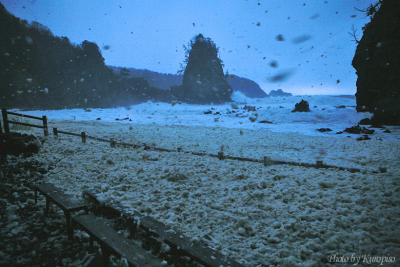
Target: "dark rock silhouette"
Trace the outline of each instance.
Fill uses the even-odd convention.
[[[357,82],[357,91],[356,95],[358,111],[368,111],[373,113],[372,121],[376,124],[400,124],[400,23],[400,1],[394,0],[383,0],[367,9],[366,13],[371,16],[371,22],[365,26],[363,36],[359,43],[352,63],[357,72],[358,77]]]
[[[359,137],[355,140],[360,141],[370,140],[371,139],[368,135],[364,135],[360,137]]]
[[[181,86],[173,87],[172,90],[173,95],[179,100],[190,103],[221,103],[231,101],[232,89],[229,85],[224,74],[222,61],[218,58],[218,50],[214,42],[210,38],[205,38],[202,34],[198,34],[191,42],[187,52],[186,65],[183,76],[183,82]]]
[[[358,125],[356,125],[345,129],[344,132],[346,132],[352,134],[373,134],[374,132],[374,130],[365,128]]]
[[[292,94],[290,93],[285,92],[281,89],[276,89],[278,90],[271,90],[269,94],[267,95],[272,97],[287,96],[292,96]]]
[[[372,122],[370,118],[363,118],[365,119],[361,119],[359,122],[359,125],[372,125]]]
[[[318,128],[317,131],[322,132],[330,132],[333,130],[329,128]]]
[[[294,112],[310,112],[309,103],[307,101],[303,100],[299,101],[301,102],[295,104],[295,108],[291,111]]]
[[[273,122],[268,120],[264,120],[266,119],[258,121],[259,123],[268,124],[272,124]]]

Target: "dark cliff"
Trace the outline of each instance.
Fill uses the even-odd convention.
[[[124,78],[117,76],[104,64],[104,60],[96,44],[85,40],[79,45],[74,45],[65,37],[58,37],[53,35],[48,28],[36,22],[29,23],[12,15],[0,3],[0,106],[6,108],[57,108],[80,107],[94,107],[124,105],[159,97],[163,97],[164,93],[150,86],[143,78]]]
[[[375,5],[371,5],[367,12],[371,17],[371,22],[365,26],[362,38],[359,42],[357,48],[353,61],[353,65],[357,72],[358,77],[356,98],[358,111],[368,111],[374,113],[373,122],[377,124],[400,124],[400,20],[400,1],[396,0],[384,0],[379,2]]]

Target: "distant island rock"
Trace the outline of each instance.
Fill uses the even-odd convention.
[[[150,86],[163,90],[167,90],[174,86],[181,85],[183,76],[178,74],[170,74],[157,72],[145,69],[128,68],[112,66],[109,66],[110,70],[111,68],[115,74],[120,75],[126,76],[128,78],[143,78],[148,82]],[[238,91],[242,93],[246,96],[252,98],[262,98],[268,96],[255,81],[242,77],[236,75],[230,74],[227,78],[228,83],[234,91]]]
[[[278,90],[271,90],[269,94],[267,95],[273,97],[288,96],[292,96],[292,94],[287,92],[285,92],[281,89],[276,89]]]

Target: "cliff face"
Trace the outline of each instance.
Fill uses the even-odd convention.
[[[380,7],[373,16],[370,23],[365,26],[363,36],[359,42],[357,48],[356,53],[353,59],[353,65],[357,72],[358,77],[356,98],[358,111],[369,111],[374,113],[373,122],[381,124],[400,124],[400,1],[396,0],[382,0]]]
[[[183,82],[181,86],[173,88],[173,93],[177,99],[191,103],[221,103],[231,101],[232,90],[227,82],[223,72],[222,63],[218,56],[218,50],[214,42],[200,34],[198,34],[190,44],[190,50],[186,59],[187,63],[183,77]]]
[[[242,93],[246,96],[252,98],[259,98],[266,97],[268,96],[255,81],[245,78],[234,75],[230,75],[227,77],[227,81],[230,86],[234,91],[238,91]]]

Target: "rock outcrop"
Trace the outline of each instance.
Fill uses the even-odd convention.
[[[400,1],[396,0],[381,0],[376,5],[372,5],[367,9],[367,13],[372,17],[370,22],[364,28],[363,37],[358,43],[357,49],[352,63],[357,72],[358,77],[357,82],[357,91],[356,95],[358,111],[368,111],[374,114],[372,121],[376,124],[400,124],[400,23]]]
[[[222,61],[218,58],[218,50],[214,42],[210,38],[205,38],[202,34],[198,34],[190,44],[190,46],[186,60],[187,62],[184,72],[182,85],[177,87],[172,88],[172,92],[178,100],[190,103],[221,103],[231,101],[232,90],[228,83],[224,74]]]
[[[295,104],[295,108],[291,111],[294,112],[310,112],[309,103],[307,101],[303,100],[299,101],[301,102]]]

